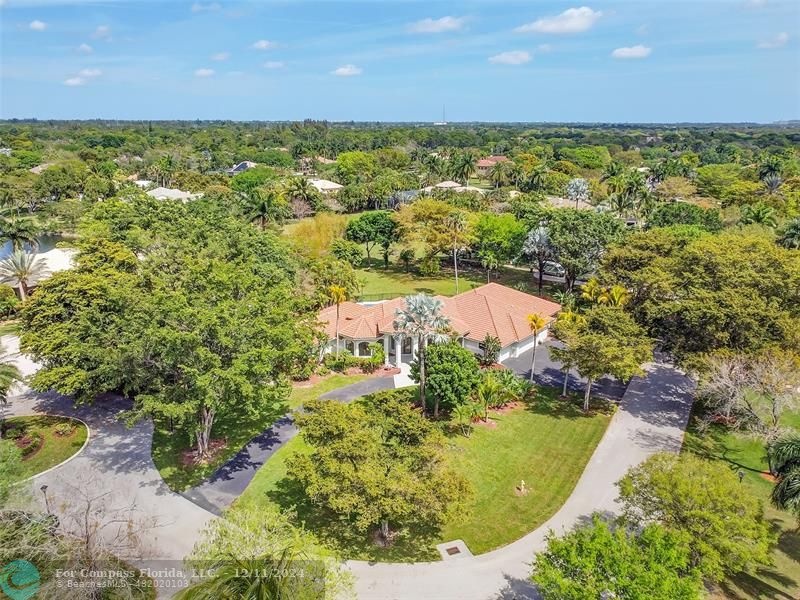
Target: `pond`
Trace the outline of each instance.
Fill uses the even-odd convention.
[[[38,241],[39,244],[36,250],[37,253],[42,253],[54,249],[58,243],[66,240],[67,238],[61,235],[55,234],[53,235],[45,235],[39,236]],[[0,248],[0,259],[6,258],[11,255],[12,251],[11,242],[7,240]],[[26,243],[25,250],[30,252],[31,249]]]

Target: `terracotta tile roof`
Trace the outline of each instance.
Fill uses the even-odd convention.
[[[488,333],[498,338],[503,347],[531,336],[526,316],[536,312],[550,321],[561,308],[559,304],[495,283],[491,283],[451,298],[436,296],[444,305],[442,311],[449,318],[452,329],[471,340],[482,341]],[[394,331],[393,323],[398,309],[404,306],[404,298],[397,298],[369,306],[346,302],[340,305],[340,336],[358,339],[373,339]],[[318,315],[330,340],[335,337],[336,306],[324,308]]]

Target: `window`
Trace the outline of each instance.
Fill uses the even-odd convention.
[[[369,348],[369,342],[363,341],[358,344],[358,352],[359,356],[371,356],[371,352]]]

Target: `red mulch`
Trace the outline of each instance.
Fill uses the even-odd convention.
[[[22,458],[23,461],[27,461],[38,453],[44,447],[44,436],[31,436],[27,435],[14,441],[19,449],[23,450],[38,442],[38,447],[26,454]]]
[[[482,419],[478,419],[480,420],[473,422],[474,425],[492,429],[497,427],[497,422],[491,419],[485,421]]]
[[[490,413],[499,414],[506,414],[513,411],[519,407],[523,406],[523,402],[511,402],[499,408],[493,409],[490,410]]]
[[[767,472],[763,472],[759,473],[759,475],[766,480],[772,483],[776,483],[777,482],[777,478],[773,475]]]
[[[344,372],[345,375],[353,375],[364,374],[370,377],[384,377],[397,375],[401,372],[399,368],[393,367],[383,367],[370,374],[364,373],[357,367],[351,367]],[[336,374],[335,372],[330,372],[324,375],[316,374],[312,374],[308,379],[292,382],[292,386],[296,388],[306,388],[311,387],[320,382]]]
[[[201,458],[195,449],[188,449],[183,451],[181,455],[181,464],[184,466],[191,466],[205,464],[212,460],[223,450],[227,447],[227,438],[212,439],[209,444],[209,458]]]
[[[482,371],[483,370],[505,370],[508,368],[503,365],[499,363],[493,363],[493,364],[486,366],[481,366]]]

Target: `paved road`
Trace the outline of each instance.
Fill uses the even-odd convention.
[[[629,468],[638,464],[655,452],[666,451],[677,452],[681,446],[692,403],[693,385],[689,378],[667,363],[648,366],[645,377],[633,379],[622,399],[620,407],[570,497],[558,512],[539,528],[512,544],[480,556],[456,558],[437,563],[393,564],[352,561],[348,563],[357,578],[356,588],[360,600],[475,600],[536,598],[535,592],[527,581],[534,553],[544,548],[546,535],[551,530],[561,534],[590,518],[593,512],[612,513],[616,511],[617,490],[615,484]]]
[[[209,478],[197,486],[182,493],[184,497],[214,514],[219,514],[241,495],[252,480],[260,467],[279,449],[299,432],[290,414],[279,419],[270,427],[252,440],[227,462],[216,470]],[[367,394],[395,387],[394,377],[374,377],[328,392],[320,397],[347,402]]]
[[[537,384],[561,388],[564,380],[564,373],[560,364],[552,359],[550,355],[550,348],[560,346],[559,341],[549,340],[537,347],[534,380]],[[604,377],[593,383],[592,394],[611,400],[621,400],[626,389],[625,383],[611,377]],[[529,378],[532,355],[532,349],[514,358],[507,359],[502,364],[525,379]],[[573,369],[569,374],[568,389],[574,392],[584,394],[586,380],[579,377]]]

